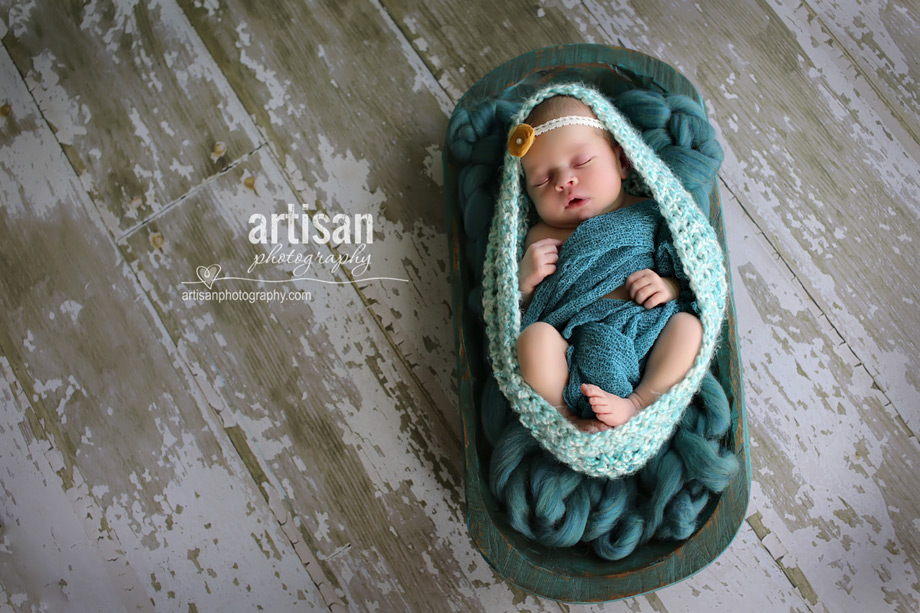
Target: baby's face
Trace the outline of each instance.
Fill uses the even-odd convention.
[[[613,148],[606,138],[591,126],[573,125],[551,130],[537,137],[522,160],[527,192],[534,203],[541,219],[550,226],[561,228],[573,228],[586,219],[617,209],[625,203],[627,196],[621,185],[627,171],[620,162],[620,147]]]

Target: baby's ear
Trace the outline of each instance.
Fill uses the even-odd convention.
[[[621,179],[625,179],[628,175],[632,167],[629,159],[619,144],[614,145],[614,152],[620,164],[621,170]]]

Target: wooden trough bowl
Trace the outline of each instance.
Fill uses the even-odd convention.
[[[620,599],[655,590],[689,577],[716,559],[728,546],[743,521],[749,497],[751,474],[741,368],[734,306],[729,285],[728,313],[712,369],[730,399],[732,424],[727,443],[742,466],[732,483],[704,509],[697,531],[687,541],[651,542],[620,561],[604,561],[585,546],[562,549],[541,546],[513,530],[488,485],[488,464],[491,448],[483,433],[479,407],[484,383],[490,374],[485,357],[485,330],[480,316],[470,308],[469,297],[481,275],[480,264],[469,252],[471,247],[460,202],[458,178],[463,166],[444,146],[444,182],[451,260],[452,300],[457,358],[459,396],[465,447],[466,518],[470,535],[489,564],[508,581],[536,595],[566,602],[594,602]],[[471,108],[485,98],[497,98],[513,86],[528,94],[548,83],[577,80],[594,84],[611,98],[632,87],[686,95],[704,104],[700,94],[686,78],[670,66],[650,56],[617,47],[581,44],[539,49],[506,62],[481,79],[462,98],[457,107]],[[710,195],[708,215],[728,259],[718,184]]]

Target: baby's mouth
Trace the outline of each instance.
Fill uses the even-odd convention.
[[[588,199],[580,197],[572,197],[566,202],[565,208],[568,209],[577,208],[587,203]]]

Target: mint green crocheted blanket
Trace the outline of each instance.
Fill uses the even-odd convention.
[[[498,385],[523,424],[541,445],[574,470],[593,476],[616,478],[636,472],[652,458],[671,435],[688,403],[699,388],[715,349],[725,312],[727,284],[723,255],[714,231],[691,196],[623,115],[602,95],[592,88],[573,84],[548,86],[527,100],[512,121],[512,127],[522,123],[531,110],[544,99],[556,95],[568,95],[578,98],[588,105],[614,136],[658,202],[660,213],[667,223],[683,272],[694,294],[704,331],[700,353],[687,375],[654,403],[622,426],[601,433],[589,434],[579,431],[522,379],[515,345],[522,328],[518,282],[518,267],[528,226],[530,202],[523,190],[521,160],[506,152],[499,196],[490,230],[484,266],[483,303],[491,362]]]

